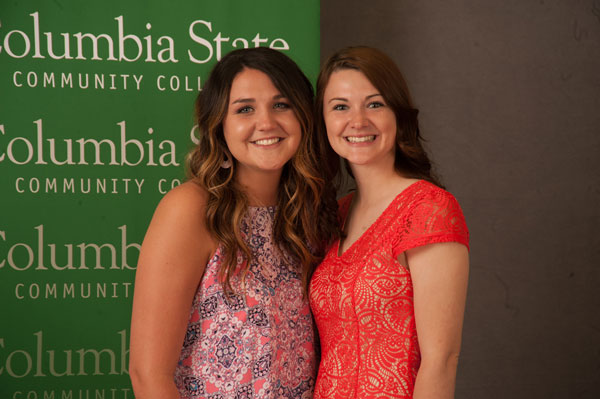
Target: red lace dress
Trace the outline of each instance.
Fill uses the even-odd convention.
[[[397,261],[398,256],[408,249],[432,243],[458,242],[468,246],[468,232],[461,209],[451,194],[428,182],[418,181],[401,192],[363,235],[338,257],[339,241],[333,244],[325,258],[315,271],[310,284],[310,302],[320,335],[322,354],[315,390],[314,398],[412,398],[414,383],[420,363],[420,353],[414,317],[413,290],[410,272]],[[340,200],[340,220],[345,220],[352,198],[351,194]]]

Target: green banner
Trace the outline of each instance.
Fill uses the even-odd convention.
[[[288,2],[266,0],[250,3],[230,0],[206,1],[37,1],[1,1],[0,19],[0,398],[29,399],[132,398],[128,372],[129,325],[135,268],[141,242],[154,209],[163,194],[184,180],[183,157],[195,142],[193,102],[213,64],[231,49],[269,45],[291,56],[314,82],[319,67],[319,2],[315,0]]]

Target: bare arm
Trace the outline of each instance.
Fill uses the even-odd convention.
[[[406,252],[407,260],[413,281],[415,317],[418,337],[422,358],[415,384],[414,399],[454,399],[455,379],[460,347],[468,278],[468,250],[464,245],[457,243],[438,243],[412,249]]]
[[[174,383],[174,372],[181,350],[187,326],[191,305],[205,267],[216,246],[205,228],[205,208],[206,194],[194,183],[189,182],[173,190],[164,197],[157,208],[142,245],[136,276],[131,327],[130,356],[130,374],[135,395],[139,399],[179,399],[179,395]]]

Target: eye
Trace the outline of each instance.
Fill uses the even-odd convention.
[[[384,107],[385,105],[384,103],[377,101],[376,101],[369,103],[367,106],[367,108],[377,108]]]
[[[291,108],[291,106],[289,103],[283,102],[278,102],[274,104],[273,107],[275,109],[283,110]]]
[[[251,106],[246,106],[248,105],[244,106],[243,106],[235,110],[235,113],[238,114],[248,113],[254,110],[253,109]]]
[[[347,108],[349,107],[345,104],[335,104],[332,109],[335,111],[341,111],[349,109]]]

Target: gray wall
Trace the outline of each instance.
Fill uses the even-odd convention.
[[[421,126],[431,154],[446,185],[462,204],[471,233],[471,275],[456,398],[599,398],[600,391],[600,219],[600,1],[505,0],[427,0],[419,1],[397,0],[321,0],[321,30],[322,60],[341,46],[363,44],[378,47],[392,56],[404,71],[421,116]]]

